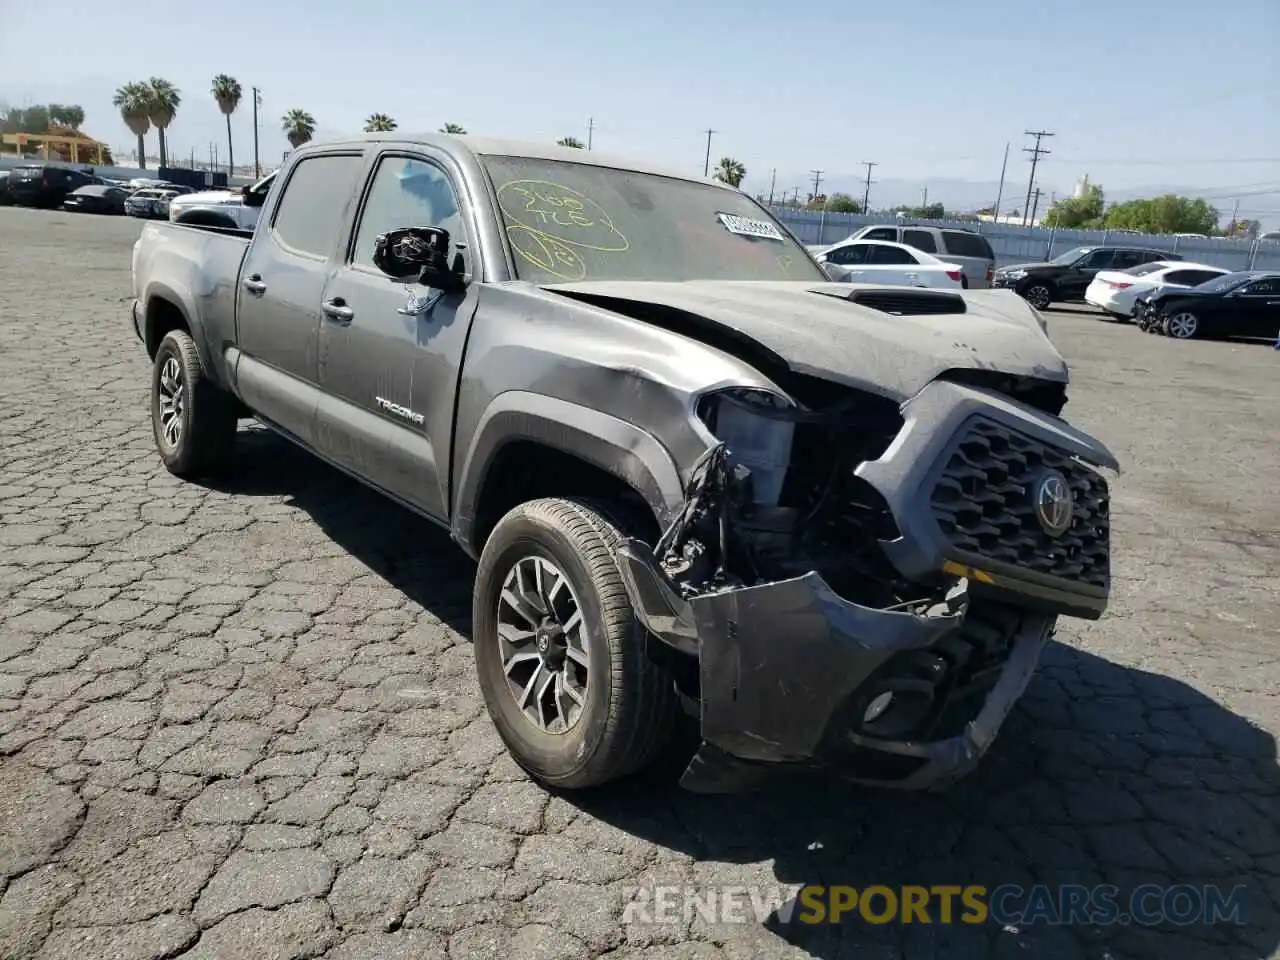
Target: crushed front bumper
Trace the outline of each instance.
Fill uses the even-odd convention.
[[[776,764],[822,767],[859,782],[910,789],[938,788],[964,775],[981,759],[1030,679],[1056,618],[1045,615],[1024,618],[996,665],[994,682],[978,690],[985,702],[959,731],[934,739],[876,736],[862,720],[874,699],[904,675],[894,664],[947,646],[951,661],[973,643],[963,638],[970,603],[966,581],[961,580],[931,608],[914,611],[872,609],[843,599],[815,571],[797,578],[703,595],[687,600],[673,590],[647,544],[628,539],[618,549],[619,568],[640,620],[659,641],[697,658],[702,746],[682,777],[682,787],[698,792],[731,792],[748,785]],[[938,717],[947,707],[949,677],[936,683]],[[918,729],[937,725],[924,719]]]

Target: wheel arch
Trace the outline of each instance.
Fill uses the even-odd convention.
[[[494,525],[508,509],[523,501],[548,496],[619,496],[636,501],[656,529],[666,524],[683,501],[683,487],[677,467],[664,445],[641,428],[596,410],[541,394],[512,391],[497,396],[481,420],[462,463],[453,516],[454,537],[473,557],[478,555]]]

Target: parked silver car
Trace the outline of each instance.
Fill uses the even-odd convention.
[[[959,228],[941,228],[927,225],[868,225],[850,235],[850,240],[880,240],[901,243],[961,266],[963,273],[962,285],[969,289],[984,289],[990,287],[995,267],[995,253],[986,238],[975,232]]]

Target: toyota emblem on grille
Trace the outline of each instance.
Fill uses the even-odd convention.
[[[1065,533],[1072,524],[1074,508],[1074,497],[1065,477],[1059,472],[1050,470],[1041,476],[1035,487],[1033,502],[1036,517],[1042,527],[1050,536],[1057,537]]]

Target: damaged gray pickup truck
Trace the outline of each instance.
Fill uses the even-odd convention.
[[[966,773],[984,753],[1027,683],[1060,615],[1098,619],[1110,592],[1109,451],[1060,419],[1069,375],[1037,312],[1009,291],[941,292],[836,283],[764,208],[736,189],[578,150],[455,137],[379,134],[298,148],[273,181],[244,201],[263,207],[254,232],[166,223],[147,224],[134,251],[134,327],[152,360],[151,409],[159,455],[172,473],[187,478],[231,468],[237,420],[252,417],[448,531],[478,565],[473,604],[474,659],[489,714],[514,758],[548,786],[586,788],[638,771],[665,751],[683,710],[699,723],[701,742],[681,781],[693,791],[736,791],[776,768],[821,768],[863,783],[935,789]]]

